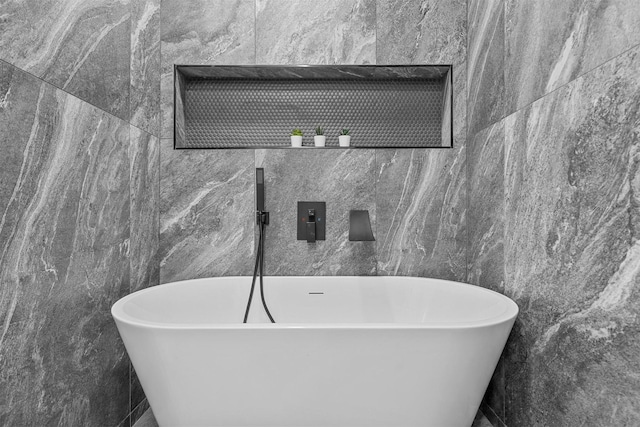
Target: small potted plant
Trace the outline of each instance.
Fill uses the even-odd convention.
[[[339,138],[339,146],[342,147],[349,147],[350,145],[350,139],[351,137],[349,133],[349,129],[344,128],[340,131]]]
[[[317,147],[325,147],[326,140],[326,136],[324,135],[324,131],[322,127],[318,126],[315,130],[316,134],[314,137],[314,145]]]
[[[291,146],[294,147],[302,147],[302,139],[303,133],[301,129],[297,128],[295,128],[291,133]]]

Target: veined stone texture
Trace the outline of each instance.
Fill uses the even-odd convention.
[[[504,115],[504,0],[471,0],[468,4],[469,33],[467,86],[468,92],[468,107],[467,118],[469,135],[472,135],[501,119]]]
[[[356,149],[332,150],[318,150],[310,153],[313,149],[265,149],[256,151],[256,166],[265,168],[265,209],[270,212],[270,223],[266,228],[265,253],[265,268],[268,275],[376,275],[375,241],[359,242],[349,241],[349,210],[368,210],[372,228],[375,234],[376,215],[375,192],[375,150]],[[326,201],[326,240],[312,244],[297,240],[297,201]]]
[[[564,1],[542,0],[538,1],[518,0],[505,0],[505,46],[506,50],[505,65],[505,113],[510,114],[630,48],[640,43],[640,32],[637,27],[640,20],[640,3],[636,0],[568,0]]]
[[[377,24],[377,60],[379,64],[452,64],[460,66],[466,62],[467,19],[466,12],[467,6],[465,0],[377,0],[376,6]]]
[[[466,273],[466,237],[465,220],[466,196],[465,149],[464,145],[453,149],[376,150],[377,163],[376,190],[378,275],[402,275],[428,277],[456,280],[464,280]]]
[[[58,0],[28,1],[9,0],[0,4],[0,58],[124,120],[129,120],[130,19],[129,0]]]
[[[165,139],[161,141],[160,187],[160,281],[164,283],[185,279],[237,275],[249,275],[253,273],[253,225],[255,220],[254,189],[254,150],[173,150],[173,140]]]
[[[637,423],[640,410],[640,368],[638,331],[640,326],[640,243],[637,238],[640,227],[640,176],[638,172],[640,164],[640,48],[636,47],[505,119],[505,193],[506,213],[504,250],[506,278],[505,291],[522,309],[508,347],[506,368],[507,404],[506,425],[632,425]]]
[[[160,131],[160,86],[161,82],[160,45],[160,0],[132,0],[131,9],[131,48],[130,95],[130,123],[135,126],[157,137]]]
[[[469,206],[467,212],[467,221],[469,233],[469,267],[467,280],[472,283],[504,294],[504,256],[503,245],[504,223],[504,122],[500,121],[469,138],[468,145],[468,187]]]
[[[320,2],[312,2],[304,0],[256,0],[256,64],[375,64],[376,35],[375,31],[376,15],[376,0],[328,0]]]
[[[130,209],[131,231],[130,241],[131,281],[131,292],[159,284],[159,261],[157,257],[159,244],[160,160],[160,143],[158,138],[130,125],[130,144],[129,148],[130,166]]]
[[[464,1],[407,1],[377,2],[377,63],[382,64],[453,64],[453,138],[453,149],[376,150],[377,257],[379,274],[427,276],[446,279],[465,280],[466,276],[466,169],[466,6]]]
[[[162,63],[161,90],[161,114],[162,138],[173,138],[173,79],[174,65],[214,65],[219,64],[232,65],[255,64],[255,0],[163,0],[161,4],[161,58]]]
[[[128,362],[109,310],[115,301],[129,292],[129,200],[128,125],[121,121],[9,65],[0,66],[0,144],[3,154],[0,160],[0,346],[0,425],[115,425],[126,416],[128,393]]]
[[[467,144],[468,202],[467,213],[468,237],[467,282],[504,293],[504,247],[503,243],[504,233],[504,121],[499,121],[469,138]],[[502,422],[505,417],[505,388],[504,363],[502,358],[494,373],[484,398],[484,404],[490,406],[489,417],[492,411]]]

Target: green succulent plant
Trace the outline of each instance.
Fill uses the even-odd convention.
[[[324,135],[324,131],[322,127],[319,126],[315,128],[316,135],[320,135],[318,136]]]
[[[303,133],[301,129],[297,128],[296,128],[292,130],[291,135],[292,136],[303,136]]]
[[[346,128],[344,128],[340,131],[340,135],[349,135],[350,130]]]

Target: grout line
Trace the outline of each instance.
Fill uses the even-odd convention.
[[[376,236],[374,247],[375,273],[375,277],[379,275],[379,237],[378,226],[379,220],[378,197],[378,150],[374,149],[373,173],[374,185],[374,199],[373,203],[375,211],[375,224],[374,228],[375,230],[374,239]],[[377,47],[377,41],[376,44]]]
[[[640,43],[625,50],[619,54],[588,70],[578,75],[571,80],[566,82],[560,86],[538,97],[521,107],[508,114],[504,114],[498,119],[479,129],[474,134],[474,135],[511,116],[526,109],[538,101],[557,91],[566,87],[579,79],[600,68],[612,61],[617,59],[632,50],[640,47]],[[503,63],[503,77],[505,83],[506,81],[506,68]],[[505,87],[506,89],[506,82]]]
[[[132,423],[131,418],[132,412],[133,414],[132,401],[132,365],[130,360],[128,361],[129,369],[129,398],[129,402],[128,406],[129,412],[128,416],[129,418],[129,426],[131,427]]]
[[[495,427],[503,427],[507,427],[505,421],[500,418],[491,406],[487,402],[483,402],[480,407],[480,411],[491,423]],[[495,425],[493,420],[497,421],[498,425],[496,426]]]
[[[2,59],[0,59],[0,63],[4,63],[9,67],[18,71],[19,72],[38,80],[44,84],[49,86],[61,92],[70,97],[78,100],[85,104],[89,105],[107,115],[118,120],[136,128],[137,129],[150,135],[155,137],[160,138],[160,136],[147,131],[133,124],[129,121],[121,118],[108,111],[104,110],[104,109],[61,88],[55,85],[32,73],[21,68]]]
[[[133,38],[133,33],[131,29],[133,25],[134,18],[133,13],[134,6],[132,1],[128,4],[129,22],[129,32],[128,36],[129,40],[129,50],[128,55],[129,65],[127,70],[129,98],[127,104],[127,121],[129,124],[131,119],[132,91],[132,75],[131,71],[132,67]]]
[[[79,97],[52,83],[45,80],[29,71],[23,69],[13,64],[6,61],[7,60],[0,59],[0,62],[5,64],[18,71],[22,73],[32,77],[42,82],[43,83],[56,89],[71,97],[76,99],[101,111],[110,116],[128,124],[132,124],[129,121],[122,118],[117,116],[110,112],[86,100]]]
[[[161,169],[163,138],[162,140],[163,128],[162,99],[162,84],[160,81],[157,128],[158,132],[157,139],[157,148],[158,152],[157,157],[157,193],[158,197],[157,204],[157,211],[155,220],[157,233],[157,241],[158,245],[156,249],[156,253],[154,259],[154,265],[157,269],[157,283],[151,285],[153,286],[161,284],[161,261],[159,256],[161,241],[161,226],[160,215],[161,193],[161,189],[162,167]],[[162,50],[163,46],[162,39],[162,1],[160,1],[158,14],[159,12],[158,24],[159,40],[158,53],[159,59],[160,79],[162,82],[162,69],[163,59]]]
[[[375,15],[374,23],[375,21],[374,30],[374,37],[375,41],[374,48],[374,57],[375,65],[377,65],[379,61],[378,56],[378,15],[377,10],[378,0],[374,0],[374,17]]]
[[[600,68],[625,54],[630,51],[640,46],[640,43],[627,49],[615,56],[588,70],[578,75],[571,80],[566,82],[565,83],[549,92],[542,95],[525,105],[519,108],[512,113],[505,115],[502,119],[507,117],[528,107],[537,101],[559,90],[599,68]],[[503,65],[503,69],[507,69]],[[506,81],[506,74],[505,76],[505,83]],[[506,55],[506,49],[505,52]]]
[[[469,268],[470,238],[469,234],[470,224],[469,220],[470,212],[470,187],[469,182],[470,152],[472,148],[469,137],[469,62],[468,58],[469,52],[469,0],[465,2],[466,12],[465,57],[465,66],[466,70],[464,82],[465,86],[465,162],[465,223],[465,254],[464,281],[469,284]]]
[[[132,414],[146,402],[148,403],[146,396],[134,407],[136,408],[132,408],[131,412]]]

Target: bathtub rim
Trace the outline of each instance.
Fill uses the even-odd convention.
[[[431,330],[454,329],[469,329],[498,326],[505,323],[514,322],[519,312],[519,307],[512,299],[505,295],[487,288],[462,282],[424,277],[410,276],[268,276],[272,277],[284,277],[294,279],[322,278],[323,277],[340,279],[357,278],[370,278],[376,280],[393,278],[406,279],[419,279],[447,283],[447,286],[473,287],[474,290],[493,294],[506,303],[505,310],[493,317],[476,321],[434,321],[427,323],[412,323],[408,322],[388,323],[367,323],[363,322],[345,323],[230,323],[214,323],[210,324],[194,323],[161,323],[143,320],[126,314],[123,309],[124,304],[130,300],[146,293],[155,291],[158,287],[175,286],[215,279],[232,279],[251,280],[251,276],[220,276],[183,280],[165,283],[145,288],[131,293],[121,298],[114,303],[110,310],[112,317],[118,321],[135,327],[152,329],[173,330],[255,330],[259,329],[278,330],[309,329],[325,330],[329,329],[350,330]]]

